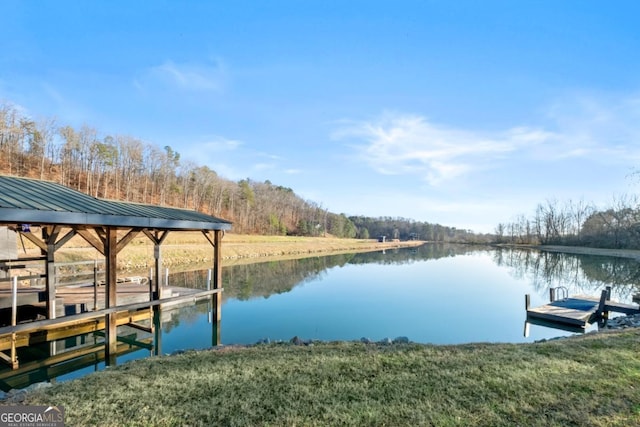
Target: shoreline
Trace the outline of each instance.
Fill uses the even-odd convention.
[[[620,249],[596,248],[581,246],[546,245],[532,245],[510,244],[499,244],[498,247],[506,247],[524,249],[531,249],[549,252],[588,255],[626,258],[640,261],[640,250],[630,249]]]
[[[282,260],[347,253],[387,250],[419,246],[428,242],[422,241],[389,241],[383,243],[373,239],[346,239],[327,237],[261,236],[247,235],[237,235],[229,233],[224,238],[222,244],[222,252],[223,266]],[[162,245],[163,267],[169,267],[180,270],[189,269],[189,265],[200,265],[213,262],[213,248],[201,235],[186,233],[169,235],[166,243]],[[153,246],[147,239],[139,238],[123,249],[118,259],[118,272],[138,272],[143,271],[153,265]],[[56,254],[58,262],[88,261],[102,258],[95,249],[88,247],[82,240],[76,240],[68,247],[61,248]]]
[[[356,252],[362,252],[414,247],[436,242],[420,241],[395,241],[379,242],[375,239],[353,239],[326,237],[239,235],[229,233],[223,238],[222,255],[224,265],[248,264],[258,262],[273,261]],[[200,235],[189,233],[177,233],[168,237],[162,248],[163,266],[182,269],[191,264],[203,265],[212,261],[212,248]],[[640,261],[640,250],[595,248],[578,246],[499,244],[493,246],[498,247],[535,250],[559,253],[565,253],[626,258]],[[118,260],[118,270],[128,272],[145,270],[153,264],[153,246],[147,239],[139,238],[124,248]],[[80,239],[74,238],[69,245],[62,248],[56,254],[59,262],[87,261],[101,258],[100,254]],[[37,248],[31,248],[24,254],[37,253]]]

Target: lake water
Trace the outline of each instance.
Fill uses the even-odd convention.
[[[629,302],[638,274],[638,263],[627,259],[559,254],[517,250],[479,249],[467,246],[439,245],[426,245],[420,248],[334,256],[233,267],[224,272],[225,299],[222,310],[221,339],[223,344],[250,344],[266,338],[272,340],[288,340],[295,336],[305,339],[334,340],[355,340],[365,337],[374,341],[402,336],[419,343],[452,344],[475,342],[527,342],[564,335],[571,333],[532,325],[528,338],[524,336],[525,294],[531,294],[531,306],[548,303],[549,287],[566,286],[571,294],[584,293],[597,296],[606,285],[613,285],[613,297]],[[177,343],[177,349],[190,347]]]
[[[499,249],[457,245],[425,245],[417,248],[368,253],[338,255],[224,267],[222,318],[220,325],[210,322],[211,304],[207,301],[173,310],[164,310],[158,350],[162,355],[181,350],[209,348],[219,337],[222,344],[252,344],[264,339],[289,341],[294,335],[304,339],[333,340],[359,340],[362,336],[375,341],[403,336],[420,343],[453,344],[476,342],[527,342],[572,334],[561,330],[531,325],[528,337],[524,337],[525,313],[525,294],[530,294],[532,307],[548,303],[549,287],[566,286],[571,295],[581,293],[597,296],[605,286],[612,286],[614,298],[629,303],[640,282],[640,270],[636,261],[618,258],[548,253],[531,250]],[[206,271],[192,271],[170,275],[170,285],[205,288]],[[103,362],[97,361],[59,376],[59,380],[77,377],[103,367]],[[118,363],[152,354],[152,349],[133,350],[118,358]]]

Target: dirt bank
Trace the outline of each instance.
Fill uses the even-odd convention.
[[[424,243],[420,241],[386,242],[382,243],[372,239],[344,239],[329,237],[260,236],[228,234],[222,240],[222,257],[225,265],[239,264],[314,256],[350,252],[361,252],[418,246]],[[190,266],[212,262],[213,250],[211,246],[200,233],[174,233],[169,235],[162,247],[163,266],[179,270]],[[118,269],[125,271],[140,271],[153,265],[153,246],[147,238],[137,238],[124,248],[118,256]],[[56,261],[67,262],[101,259],[101,255],[82,240],[74,238],[71,242],[56,253]]]

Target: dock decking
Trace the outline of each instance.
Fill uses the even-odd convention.
[[[162,299],[156,299],[148,284],[129,282],[118,287],[115,294],[117,306],[107,307],[105,287],[92,285],[67,287],[58,289],[55,300],[59,316],[53,319],[22,319],[17,325],[0,327],[0,361],[5,362],[14,368],[18,368],[16,351],[20,348],[75,336],[86,333],[98,333],[106,328],[106,316],[113,315],[113,327],[126,325],[150,331],[150,328],[140,326],[138,322],[150,319],[153,306],[168,307],[187,302],[220,295],[222,288],[204,290],[170,286],[162,286]],[[37,294],[37,290],[21,289],[28,295]],[[0,306],[3,299],[12,299],[0,291]],[[34,307],[44,309],[44,304],[40,303]],[[4,352],[10,351],[10,357]]]
[[[599,304],[599,299],[594,297],[583,295],[576,296],[551,302],[543,306],[527,309],[527,317],[552,322],[557,322],[575,326],[584,327],[596,320],[596,315]]]
[[[57,288],[55,297],[56,307],[56,318],[92,311],[106,309],[106,287],[102,285],[96,287],[90,283],[85,286],[68,286]],[[152,300],[152,291],[147,283],[122,281],[118,286],[116,292],[117,305],[124,305]],[[28,306],[32,309],[27,313],[35,316],[40,311],[45,313],[45,291],[40,288],[20,285],[17,291],[18,316],[21,317],[21,308]],[[196,289],[171,286],[163,286],[162,293],[164,299],[169,299],[174,297],[196,295],[204,290]],[[12,291],[9,283],[0,283],[0,328],[2,324],[2,309],[10,309],[12,305]],[[36,320],[35,319],[18,319],[19,323],[29,320]],[[4,325],[8,324],[8,320],[4,320]]]
[[[550,289],[551,301],[547,304],[533,308],[529,307],[529,295],[526,295],[526,305],[527,321],[549,325],[557,324],[561,328],[565,326],[569,328],[579,328],[583,329],[593,322],[600,320],[607,320],[609,312],[615,312],[629,315],[634,314],[640,314],[640,308],[636,305],[619,303],[611,300],[611,288],[607,287],[602,293],[599,298],[587,295],[577,295],[554,300],[554,289]]]

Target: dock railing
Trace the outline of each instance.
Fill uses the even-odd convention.
[[[0,277],[0,285],[4,283],[10,283],[13,279],[13,277],[17,277],[19,282],[28,282],[32,287],[36,287],[40,286],[44,288],[44,279],[46,276],[44,272],[44,265],[45,259],[41,257],[30,257],[28,258],[22,258],[14,260],[4,260],[0,261],[0,271],[2,271],[6,277]]]

